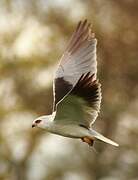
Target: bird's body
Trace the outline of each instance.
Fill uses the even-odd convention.
[[[52,123],[50,127],[48,128],[46,128],[49,132],[60,135],[65,137],[76,138],[82,138],[86,136],[90,136],[89,130],[85,128],[81,128],[83,127],[77,125],[65,124],[66,125],[62,124],[63,125],[56,123]]]
[[[54,96],[53,111],[51,115],[42,116],[36,119],[33,123],[32,127],[39,127],[45,129],[49,132],[67,137],[74,138],[79,138],[90,145],[93,145],[94,140],[98,139],[118,147],[118,144],[100,134],[92,129],[92,126],[96,119],[100,110],[101,98],[101,85],[96,78],[97,68],[96,51],[96,47],[97,41],[92,31],[91,24],[88,24],[86,19],[85,21],[79,23],[69,42],[69,43],[62,57],[54,78],[53,88]]]

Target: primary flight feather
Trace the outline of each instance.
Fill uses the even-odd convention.
[[[101,98],[101,85],[97,79],[97,68],[96,51],[96,47],[97,41],[93,32],[92,31],[92,25],[85,20],[79,22],[67,46],[58,66],[53,83],[53,91],[54,95],[53,110],[52,114],[39,117],[33,121],[32,127],[37,127],[45,129],[50,132],[67,137],[75,138],[79,138],[90,145],[93,145],[93,142],[97,139],[118,147],[118,144],[109,139],[92,129],[92,126],[96,119],[100,110]]]

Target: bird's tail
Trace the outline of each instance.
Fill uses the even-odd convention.
[[[105,137],[101,134],[92,129],[90,130],[92,137],[96,137],[95,138],[104,142],[110,144],[114,146],[118,146],[120,145],[115,142]]]

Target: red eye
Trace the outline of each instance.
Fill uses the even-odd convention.
[[[35,123],[37,124],[41,122],[41,120],[36,120]]]

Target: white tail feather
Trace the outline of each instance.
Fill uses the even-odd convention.
[[[91,133],[94,138],[95,136],[95,138],[105,142],[106,143],[110,144],[114,146],[118,146],[120,145],[115,142],[105,137],[101,134],[92,129],[91,128]]]

